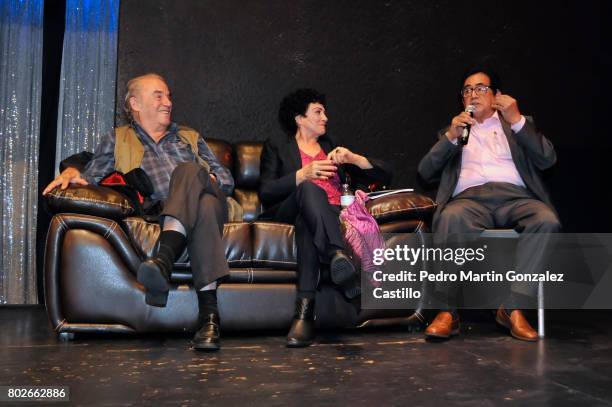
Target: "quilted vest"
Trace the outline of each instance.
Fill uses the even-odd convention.
[[[124,125],[115,129],[116,136],[114,153],[115,163],[115,169],[123,173],[127,173],[133,169],[140,167],[144,154],[144,147],[140,141],[134,129],[129,125]],[[199,138],[198,132],[186,126],[178,126],[178,136],[183,142],[189,145],[196,158],[196,161],[208,171],[210,170],[208,163],[201,158],[198,153],[198,147],[197,143]]]

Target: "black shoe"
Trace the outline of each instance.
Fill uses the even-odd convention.
[[[218,314],[212,313],[206,316],[205,316],[201,327],[194,336],[192,341],[194,350],[203,351],[216,351],[220,349],[220,341],[219,318]]]
[[[330,277],[333,283],[340,287],[341,291],[347,300],[351,300],[361,295],[361,291],[358,271],[350,257],[342,250],[336,250],[333,256],[330,265]]]
[[[358,275],[356,268],[351,259],[344,250],[336,250],[330,263],[330,277],[333,283],[339,286],[342,286],[351,281]]]
[[[147,304],[158,307],[165,307],[167,302],[168,293],[170,288],[169,279],[169,272],[163,261],[157,258],[151,258],[141,263],[137,272],[137,279],[146,289],[145,300]]]
[[[315,336],[314,319],[314,299],[298,298],[295,304],[295,312],[291,327],[287,337],[287,347],[306,347],[312,344]]]
[[[360,296],[361,294],[361,288],[358,280],[356,278],[344,284],[341,288],[345,298],[348,300],[352,300]]]

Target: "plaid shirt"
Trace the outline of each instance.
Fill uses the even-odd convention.
[[[149,177],[155,190],[151,198],[155,200],[165,200],[168,195],[169,184],[171,175],[175,167],[182,162],[192,162],[196,161],[195,157],[190,146],[181,141],[178,135],[178,127],[175,122],[171,124],[166,135],[157,143],[136,123],[132,123],[136,133],[144,147],[144,156],[140,167],[144,170]],[[97,184],[102,178],[115,170],[115,158],[114,154],[115,142],[115,133],[114,129],[104,135],[96,149],[94,157],[88,164],[82,176],[89,182]],[[220,188],[228,197],[232,194],[234,186],[234,180],[229,170],[220,164],[216,157],[201,136],[198,141],[198,152],[201,158],[209,164],[211,173],[215,175]]]

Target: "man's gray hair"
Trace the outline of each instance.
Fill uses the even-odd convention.
[[[135,77],[129,80],[126,85],[126,89],[123,107],[124,112],[128,120],[131,121],[133,120],[132,112],[129,100],[131,97],[135,96],[140,87],[140,81],[145,78],[150,77],[156,78],[162,81],[167,84],[166,80],[160,75],[156,73],[146,73],[146,74]]]

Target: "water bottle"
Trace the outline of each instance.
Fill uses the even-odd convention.
[[[348,183],[344,183],[346,184],[342,184],[341,193],[340,203],[342,208],[345,208],[352,204],[355,198],[354,194],[353,193],[350,188]]]

